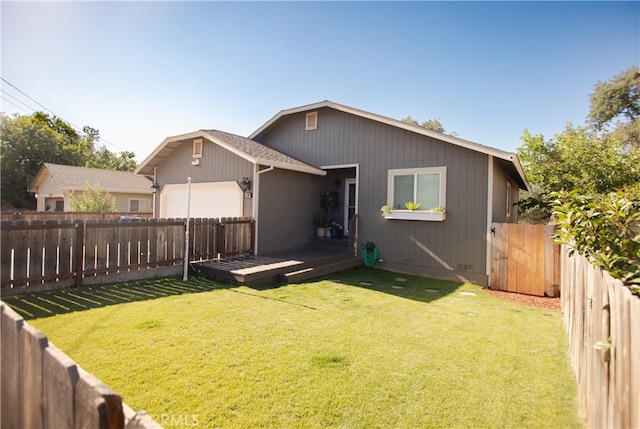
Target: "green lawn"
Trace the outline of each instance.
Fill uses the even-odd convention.
[[[317,427],[372,428],[475,427],[583,427],[578,417],[576,383],[570,368],[561,312],[526,307],[488,296],[477,286],[405,276],[406,282],[397,281],[399,275],[379,270],[363,268],[334,275],[330,280],[261,288],[233,287],[197,277],[188,281],[165,279],[17,297],[4,300],[48,335],[49,339],[81,365],[119,393],[133,409],[144,409],[165,426],[310,428]]]

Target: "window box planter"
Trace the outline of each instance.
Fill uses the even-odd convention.
[[[446,218],[446,212],[441,212],[419,211],[401,210],[397,209],[383,215],[385,219],[400,220],[432,221],[444,221]]]

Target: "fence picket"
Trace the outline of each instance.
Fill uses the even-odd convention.
[[[185,228],[184,219],[170,220],[122,219],[118,220],[58,221],[50,220],[45,223],[41,221],[28,222],[24,221],[4,222],[1,229],[2,247],[2,268],[1,285],[4,295],[66,287],[74,282],[77,287],[82,286],[84,279],[93,278],[92,282],[101,281],[94,278],[133,271],[130,275],[140,279],[140,271],[167,266],[179,266],[184,259]],[[191,258],[208,259],[218,256],[217,238],[222,239],[222,253],[227,239],[228,255],[252,253],[254,224],[251,219],[228,219],[229,233],[225,234],[218,219],[198,219],[193,222],[194,227]],[[242,245],[246,235],[250,236],[249,245]],[[238,243],[229,243],[232,238]]]
[[[569,338],[571,362],[577,379],[581,409],[584,411],[588,427],[639,427],[640,415],[640,299],[632,294],[620,281],[614,279],[607,273],[590,265],[586,258],[577,254],[569,256],[566,245],[561,251],[562,269],[561,283],[562,289],[562,306],[564,313],[565,327]],[[611,337],[610,362],[605,359],[606,350],[600,350],[593,346],[599,341],[606,343]]]
[[[12,269],[12,261],[13,247],[6,244],[11,242],[12,232],[6,228],[12,223],[3,220],[0,224],[0,243],[4,243],[0,248],[0,281],[3,287],[10,284]]]

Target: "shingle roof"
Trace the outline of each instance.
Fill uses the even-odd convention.
[[[273,167],[319,175],[326,175],[324,171],[275,150],[250,139],[219,130],[200,130],[195,132],[166,138],[136,169],[136,174],[153,174],[153,168],[158,166],[165,159],[181,144],[195,138],[204,138],[230,151],[254,164]]]
[[[73,166],[49,163],[44,163],[34,182],[34,184],[45,168],[63,190],[83,190],[89,187],[99,187],[103,192],[136,193],[152,194],[151,182],[147,177],[128,172]]]
[[[203,130],[208,134],[214,138],[223,141],[228,144],[250,156],[256,160],[260,160],[263,163],[276,162],[293,166],[298,166],[303,168],[312,167],[307,164],[250,139],[222,131],[218,130]]]

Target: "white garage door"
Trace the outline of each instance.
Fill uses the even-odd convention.
[[[242,217],[243,212],[243,192],[235,181],[229,182],[191,183],[190,218],[196,218]],[[165,186],[161,194],[160,218],[187,218],[187,206],[188,184],[172,184]]]

